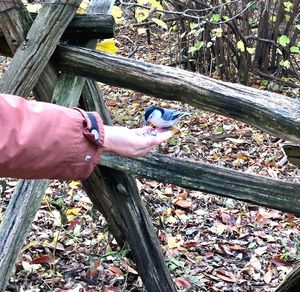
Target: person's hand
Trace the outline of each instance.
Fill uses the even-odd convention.
[[[110,152],[115,153],[122,156],[133,157],[143,156],[157,145],[163,142],[172,136],[172,133],[169,131],[158,131],[156,135],[152,135],[147,132],[153,128],[148,127],[133,129],[129,129],[125,127],[104,126],[104,130],[105,134],[104,139],[104,152]]]

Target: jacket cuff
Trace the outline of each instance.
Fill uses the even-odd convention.
[[[90,163],[89,169],[86,172],[85,177],[81,177],[81,179],[87,178],[98,164],[102,153],[104,140],[104,126],[102,120],[97,112],[86,112],[83,110],[78,108],[74,108],[81,114],[83,118],[82,133],[85,138],[85,143],[82,144],[83,149],[91,149],[91,155],[87,154],[85,157],[85,160]]]

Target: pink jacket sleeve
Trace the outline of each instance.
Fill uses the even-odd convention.
[[[104,136],[104,130],[102,121],[97,113],[93,113],[97,123],[100,136],[97,143],[90,132],[91,122],[86,113],[79,109],[70,109],[52,104],[33,101],[27,101],[23,98],[11,95],[0,94],[0,177],[6,177],[30,179],[83,179],[89,176],[98,162],[100,157]]]

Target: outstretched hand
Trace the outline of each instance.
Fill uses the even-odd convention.
[[[147,132],[153,128],[149,127],[146,127],[134,129],[129,129],[125,127],[118,127],[104,126],[104,130],[105,134],[104,139],[104,152],[110,152],[115,153],[122,156],[131,157],[135,157],[142,156],[151,150],[157,145],[163,142],[171,137],[172,133],[169,131],[157,131],[156,135],[151,135]]]

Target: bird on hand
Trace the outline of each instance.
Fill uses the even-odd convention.
[[[178,121],[185,116],[190,116],[190,114],[189,113],[176,110],[172,109],[167,109],[154,106],[151,106],[145,111],[144,116],[144,125],[149,125],[153,127],[154,128],[167,130],[168,129],[172,129],[173,125],[174,127]]]

